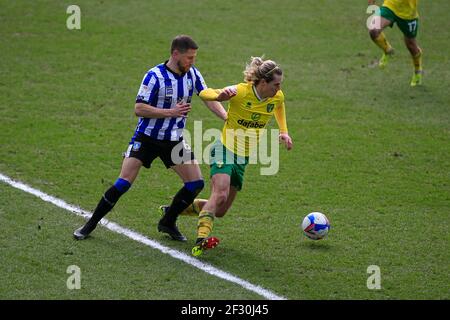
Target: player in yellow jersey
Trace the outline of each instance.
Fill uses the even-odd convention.
[[[274,115],[280,129],[279,139],[288,150],[292,149],[293,143],[288,133],[286,121],[284,97],[281,87],[283,76],[282,70],[274,61],[253,57],[244,72],[246,82],[227,87],[221,90],[205,89],[199,95],[205,101],[229,101],[229,106],[227,114],[227,119],[223,128],[221,139],[214,146],[211,151],[211,194],[209,200],[196,199],[193,205],[184,211],[198,212],[197,239],[191,254],[198,256],[206,249],[210,249],[216,246],[220,240],[214,237],[210,237],[215,217],[223,217],[231,206],[238,192],[242,187],[245,168],[248,163],[249,156],[257,144],[260,135]]]
[[[418,0],[384,0],[383,4],[380,9],[380,15],[376,24],[369,31],[371,39],[383,50],[383,54],[379,62],[379,67],[385,67],[393,54],[394,50],[386,38],[383,31],[388,26],[392,27],[396,23],[404,35],[405,44],[411,55],[414,67],[414,72],[411,81],[411,86],[421,85],[423,72],[422,65],[422,50],[418,45],[416,38],[419,25],[419,16],[417,8]],[[368,0],[368,5],[374,5],[377,0]]]

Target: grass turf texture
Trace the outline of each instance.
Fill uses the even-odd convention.
[[[281,151],[280,172],[275,176],[260,176],[258,167],[248,167],[243,188],[225,219],[216,219],[214,234],[222,240],[220,246],[200,259],[291,299],[449,299],[449,150],[449,28],[447,0],[420,3],[421,20],[418,40],[424,51],[424,87],[409,88],[412,65],[397,26],[385,33],[398,52],[385,71],[368,67],[381,55],[367,34],[365,4],[355,5],[354,1],[303,1],[260,2],[163,1],[77,1],[81,9],[81,30],[66,30],[67,3],[56,1],[0,1],[0,22],[0,172],[90,211],[119,173],[121,159],[136,124],[132,106],[143,74],[151,67],[167,59],[171,39],[179,33],[191,34],[200,46],[196,63],[211,88],[241,82],[244,65],[248,57],[263,54],[281,64],[285,72],[283,90],[286,96],[288,126],[295,145],[291,152]],[[0,298],[48,298],[199,299],[205,295],[213,299],[253,299],[259,296],[217,279],[141,245],[99,228],[88,242],[74,243],[70,234],[83,220],[2,184],[0,195],[2,273],[8,280],[2,282]],[[191,242],[184,244],[174,243],[156,231],[159,204],[168,203],[181,184],[177,176],[156,160],[151,170],[142,170],[136,182],[107,218],[189,254],[195,237],[196,219],[180,218],[179,225]],[[324,211],[333,225],[328,239],[316,243],[304,238],[298,228],[304,216],[311,211]],[[203,120],[203,128],[221,128],[221,123],[196,97],[187,123],[190,130],[194,120]],[[82,267],[82,290],[67,292],[65,269],[72,263]],[[382,290],[367,290],[367,266],[378,265],[381,269]],[[209,197],[208,166],[201,166],[207,185],[201,196]]]

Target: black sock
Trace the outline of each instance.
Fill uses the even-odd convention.
[[[194,193],[185,187],[183,187],[178,191],[173,200],[170,206],[161,220],[162,223],[166,225],[174,225],[179,214],[189,206],[194,200],[198,193]]]
[[[124,193],[120,191],[113,185],[108,189],[102,197],[97,206],[92,216],[83,229],[82,232],[86,231],[90,232],[95,228],[98,223],[114,206],[119,199]]]

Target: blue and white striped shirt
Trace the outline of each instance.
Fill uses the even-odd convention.
[[[174,73],[166,67],[165,62],[154,67],[147,72],[142,81],[136,100],[136,102],[148,104],[154,107],[159,108],[167,109],[175,107],[177,103],[183,100],[188,103],[191,102],[194,89],[197,95],[203,90],[207,88],[206,84],[199,70],[192,66],[188,72],[182,75]],[[169,118],[160,118],[160,119],[140,117],[132,140],[133,141],[138,132],[144,133],[152,138],[159,140],[164,140],[177,141],[181,138],[186,119],[185,117]]]

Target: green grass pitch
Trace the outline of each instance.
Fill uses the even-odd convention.
[[[289,299],[449,299],[450,138],[450,43],[450,3],[446,0],[422,1],[419,8],[421,19],[418,40],[424,51],[424,86],[411,89],[412,64],[397,26],[385,33],[398,52],[385,70],[369,67],[381,54],[369,38],[366,26],[366,1],[343,0],[219,1],[76,1],[81,10],[81,30],[66,29],[68,1],[0,1],[0,172],[91,212],[106,189],[117,179],[122,155],[135,128],[134,101],[142,77],[149,68],[167,59],[171,39],[178,34],[189,34],[200,44],[196,63],[210,87],[220,87],[241,82],[245,62],[252,56],[264,55],[280,63],[285,73],[283,88],[286,98],[287,122],[295,147],[290,153],[280,148],[280,170],[276,176],[260,176],[258,166],[248,166],[243,189],[225,218],[216,220],[214,234],[222,240],[220,246],[202,256],[201,260]],[[71,233],[84,222],[81,218],[0,182],[0,299],[203,299],[261,299],[256,293],[212,276],[150,248],[100,227],[88,241],[75,242]],[[157,160],[151,170],[142,170],[138,179],[107,218],[175,249],[189,254],[195,237],[196,219],[181,217],[178,224],[190,241],[185,244],[175,243],[156,231],[159,204],[167,203],[182,183]],[[304,238],[299,227],[305,214],[319,210],[329,217],[332,227],[328,239],[315,242]],[[203,128],[221,128],[221,122],[195,96],[187,127],[192,130],[194,120],[203,120]],[[81,290],[68,290],[66,268],[71,265],[78,265],[82,271]],[[369,265],[381,267],[381,290],[370,290],[367,286]],[[208,166],[201,166],[207,185],[200,197],[210,196]]]

